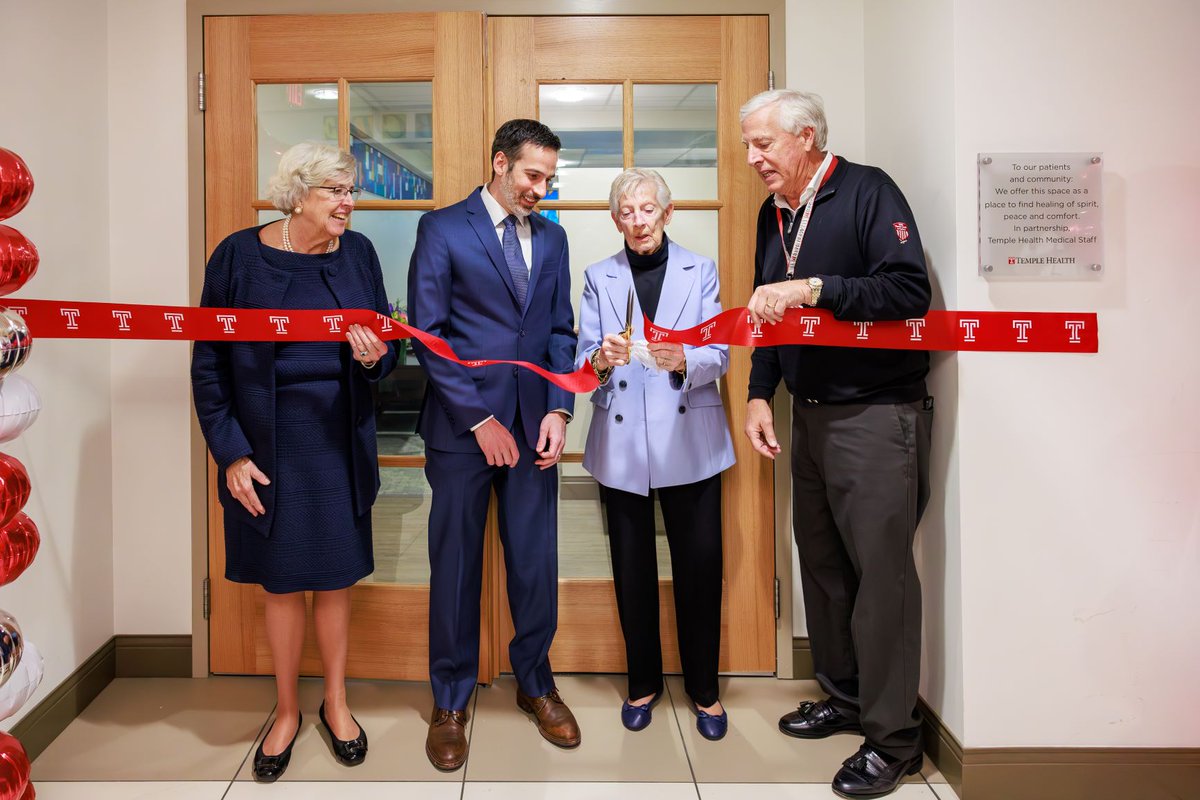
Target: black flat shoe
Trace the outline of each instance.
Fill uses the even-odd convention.
[[[919,753],[913,758],[894,760],[872,747],[864,744],[855,755],[846,760],[832,782],[832,789],[837,795],[854,800],[861,798],[879,798],[892,793],[906,775],[913,775],[920,771],[924,757]]]
[[[368,748],[367,736],[362,728],[352,716],[352,720],[358,725],[359,733],[357,737],[351,740],[340,740],[334,733],[326,718],[324,710],[324,701],[319,709],[319,718],[329,735],[335,758],[344,766],[351,767],[362,764],[365,760]]]
[[[276,755],[265,755],[263,748],[267,736],[264,736],[256,751],[253,762],[253,775],[256,782],[263,783],[273,783],[281,777],[289,765],[293,747],[297,738],[303,722],[303,717],[300,713],[296,731],[286,748],[280,753]],[[269,728],[267,735],[271,732]]]

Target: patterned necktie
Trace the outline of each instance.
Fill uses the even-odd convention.
[[[524,260],[521,247],[516,231],[516,219],[514,215],[510,215],[504,219],[504,228],[502,240],[502,246],[506,262],[514,282],[519,305],[523,308],[525,304],[528,288],[529,276],[527,266]]]

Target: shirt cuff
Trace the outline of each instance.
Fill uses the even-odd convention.
[[[565,422],[569,424],[573,419],[573,414],[569,411],[562,408],[553,409],[548,413],[557,413],[561,414],[565,416]]]
[[[470,428],[471,433],[475,431],[489,421],[495,419],[494,415],[489,415],[488,417],[480,421]]]

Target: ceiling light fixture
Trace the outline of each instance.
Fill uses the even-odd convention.
[[[588,92],[582,88],[576,87],[565,87],[551,93],[551,98],[556,101],[564,103],[577,103],[587,98]]]
[[[321,100],[334,100],[338,99],[338,89],[334,87],[320,87],[309,90],[309,94],[316,99]]]

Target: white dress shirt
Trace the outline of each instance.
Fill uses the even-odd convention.
[[[494,197],[486,185],[480,189],[482,198],[502,246],[503,244],[504,222],[510,214]],[[516,220],[516,232],[528,274],[531,270],[532,262],[532,238],[531,227],[528,217],[517,214],[513,214]]]

